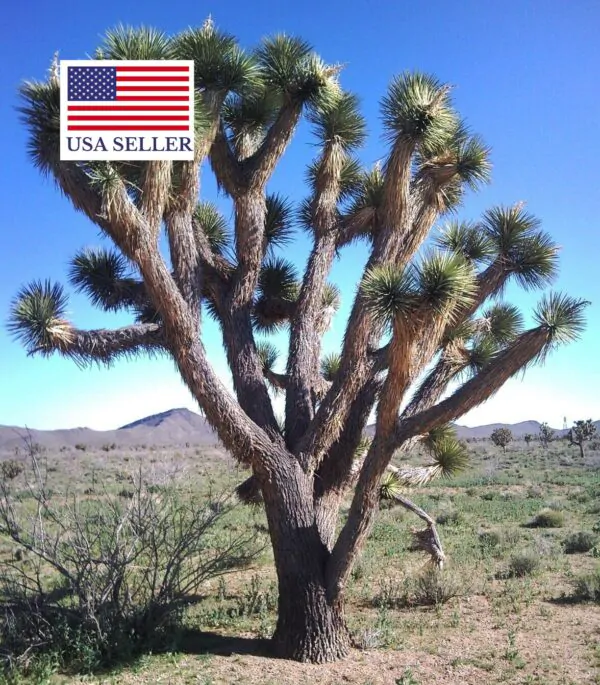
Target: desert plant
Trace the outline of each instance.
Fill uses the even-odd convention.
[[[538,439],[543,448],[547,449],[550,442],[552,442],[555,438],[555,431],[549,427],[547,423],[541,423],[538,435]]]
[[[596,427],[590,418],[586,420],[579,420],[575,421],[573,427],[568,431],[567,438],[569,441],[569,446],[578,446],[580,450],[580,455],[583,460],[585,454],[584,447],[585,443],[590,441],[596,436]]]
[[[442,525],[454,525],[458,524],[461,520],[461,512],[454,510],[447,510],[439,513],[436,518],[436,522]]]
[[[478,536],[479,543],[483,551],[485,552],[496,549],[501,545],[502,539],[499,533],[495,531],[481,531]]]
[[[600,604],[600,566],[593,571],[576,577],[574,581],[574,590],[575,598],[586,601],[592,601]]]
[[[596,533],[589,531],[581,531],[570,535],[563,541],[564,550],[566,554],[583,553],[588,552],[594,548],[598,541],[598,536]]]
[[[526,550],[512,555],[508,564],[507,575],[510,577],[514,577],[519,578],[531,575],[538,570],[540,563],[539,555],[532,550]]]
[[[532,434],[528,433],[527,432],[524,436],[524,440],[527,446],[529,446],[532,441],[534,436]]]
[[[464,578],[462,579],[456,574],[435,569],[431,569],[416,577],[414,581],[411,603],[416,606],[435,606],[442,605],[454,598],[466,594],[467,589]]]
[[[111,661],[119,651],[135,650],[150,641],[188,605],[197,600],[202,582],[248,565],[261,550],[255,533],[222,536],[221,523],[234,506],[231,497],[222,496],[224,507],[212,508],[213,494],[191,498],[189,493],[173,482],[158,495],[149,492],[141,472],[135,477],[131,495],[126,502],[104,490],[102,498],[79,501],[68,493],[52,494],[48,491],[45,466],[34,457],[23,488],[17,488],[14,482],[0,482],[0,534],[7,536],[27,555],[27,565],[19,563],[17,556],[3,564],[0,574],[0,635],[4,656],[8,663],[16,663],[45,648],[61,653],[64,661],[82,659],[82,647],[95,664]]]
[[[527,527],[536,528],[558,528],[564,526],[564,514],[562,511],[550,508],[546,508],[539,511],[527,525]]]
[[[511,441],[512,443],[513,437],[512,432],[507,428],[499,428],[494,430],[491,434],[490,438],[494,445],[502,448],[504,452],[506,452],[506,448]]]
[[[61,192],[111,240],[115,249],[81,250],[72,261],[70,283],[104,310],[130,310],[134,323],[115,330],[82,330],[67,319],[67,296],[61,285],[41,280],[22,287],[11,307],[10,329],[32,354],[60,354],[79,363],[109,363],[120,357],[146,353],[171,355],[180,375],[225,446],[237,460],[252,467],[252,479],[243,492],[264,498],[279,585],[278,620],[273,642],[278,655],[317,662],[338,659],[350,649],[343,607],[346,584],[377,510],[380,481],[395,451],[405,451],[413,439],[460,417],[492,396],[506,381],[562,343],[577,338],[584,326],[584,301],[562,294],[546,294],[535,310],[533,327],[525,331],[519,310],[504,304],[485,305],[514,281],[526,289],[544,288],[556,275],[558,247],[522,204],[488,209],[478,224],[451,220],[426,252],[420,250],[437,222],[459,207],[464,194],[489,179],[489,148],[469,130],[451,102],[450,87],[425,73],[404,73],[394,78],[380,104],[387,149],[380,152],[383,163],[365,171],[354,154],[367,135],[357,97],[340,87],[341,66],[325,64],[305,41],[285,35],[266,38],[250,53],[209,21],[171,38],[144,28],[111,31],[99,50],[106,60],[148,56],[194,59],[197,92],[195,158],[190,162],[74,163],[59,160],[59,68],[44,82],[28,82],[21,88],[21,111],[29,136],[28,148],[37,167],[55,178]],[[303,276],[276,249],[290,243],[294,213],[288,201],[269,192],[272,175],[304,115],[319,145],[307,173],[308,195],[296,214],[313,243]],[[321,342],[339,305],[340,293],[328,280],[333,262],[344,246],[362,239],[370,255],[354,295],[338,363],[320,366]],[[203,311],[219,321],[236,397],[232,396],[210,364],[199,333]],[[198,199],[199,169],[212,169],[219,189],[231,200],[232,227],[214,205]],[[261,356],[256,334],[276,332],[286,325],[290,331],[285,370],[277,368],[276,354]],[[354,459],[372,408],[377,407],[376,432],[364,456]],[[283,426],[276,418],[269,386],[286,393]],[[353,494],[351,509],[338,535],[339,506],[346,492]]]
[[[0,462],[0,479],[5,480],[12,480],[16,478],[23,472],[24,468],[23,463],[14,459],[10,459]]]

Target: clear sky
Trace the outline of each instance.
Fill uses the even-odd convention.
[[[343,63],[342,86],[360,95],[371,134],[360,158],[369,165],[384,155],[377,103],[393,75],[407,69],[425,70],[454,85],[453,97],[460,112],[493,149],[493,183],[466,200],[460,216],[474,219],[489,206],[524,200],[562,247],[561,272],[556,287],[592,301],[587,331],[581,341],[554,353],[543,368],[530,370],[524,379],[511,381],[491,400],[462,419],[467,424],[534,419],[560,427],[564,419],[600,418],[600,233],[598,229],[598,160],[600,156],[600,40],[600,4],[595,0],[543,0],[391,2],[304,0],[297,2],[242,1],[216,2],[113,0],[55,3],[32,0],[6,3],[0,34],[0,139],[4,162],[0,168],[3,216],[0,231],[0,314],[4,323],[11,299],[20,285],[36,277],[66,281],[68,259],[81,247],[102,244],[96,230],[34,169],[25,152],[26,135],[16,113],[18,83],[27,78],[43,78],[56,49],[63,59],[83,59],[93,52],[103,31],[119,23],[152,25],[171,33],[202,22],[210,12],[218,26],[238,36],[243,46],[254,46],[264,34],[279,32],[302,35],[328,62]],[[67,360],[30,358],[7,336],[4,324],[0,331],[0,424],[48,428],[87,426],[99,429],[113,428],[146,415],[178,406],[197,407],[166,359],[116,363],[111,369],[80,369]],[[270,186],[298,201],[304,196],[303,169],[314,153],[309,134],[302,130]],[[325,342],[327,351],[339,343],[365,247],[346,249],[332,274],[342,289],[343,305]],[[71,318],[80,327],[126,325],[128,317],[95,312],[80,295],[70,300]],[[227,374],[216,329],[207,325],[203,336],[220,374]],[[539,293],[525,295],[511,288],[507,297],[530,311]],[[308,247],[305,237],[287,254],[301,265]],[[214,184],[203,179],[203,197],[214,200]]]

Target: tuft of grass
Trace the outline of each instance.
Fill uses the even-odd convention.
[[[565,520],[564,513],[559,510],[552,509],[546,508],[548,509],[543,509],[525,526],[532,528],[558,528],[563,527]]]
[[[590,531],[581,531],[570,535],[563,541],[564,552],[567,554],[586,553],[593,549],[598,541],[598,535]]]

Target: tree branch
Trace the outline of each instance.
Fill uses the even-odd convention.
[[[332,598],[337,597],[345,585],[357,550],[369,531],[377,505],[377,491],[379,480],[395,449],[414,436],[424,433],[439,425],[450,422],[482,403],[498,390],[507,380],[539,355],[549,342],[549,331],[544,327],[539,327],[523,334],[475,377],[468,381],[448,399],[433,407],[404,420],[399,420],[394,435],[389,439],[376,435],[363,466],[347,521],[335,545],[328,567],[328,589]]]
[[[62,326],[57,325],[51,338],[53,343],[52,348],[45,347],[32,350],[31,354],[38,352],[48,353],[54,351],[71,358],[80,364],[84,364],[94,362],[108,364],[120,356],[133,355],[143,352],[166,352],[165,341],[162,328],[159,324],[138,324],[115,329],[107,329],[85,330],[73,328],[65,322]]]
[[[285,151],[291,139],[300,118],[302,107],[302,103],[287,103],[282,107],[257,151],[243,163],[244,175],[248,180],[249,187],[263,190],[277,163]]]

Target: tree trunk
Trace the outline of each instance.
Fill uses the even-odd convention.
[[[271,479],[261,483],[273,549],[278,581],[279,594],[278,620],[273,640],[275,654],[279,657],[314,663],[323,663],[337,660],[347,655],[351,643],[344,616],[342,598],[333,603],[328,600],[326,592],[326,567],[331,554],[321,539],[316,522],[311,478],[306,475],[293,459],[279,464],[276,473],[271,473]]]
[[[583,460],[585,456],[584,448],[584,444],[583,441],[579,443],[580,455],[581,459]]]
[[[342,602],[330,603],[327,599],[322,573],[312,574],[308,569],[299,569],[307,557],[300,553],[296,556],[290,554],[287,561],[278,568],[279,584],[279,612],[277,625],[273,640],[275,652],[279,657],[314,663],[323,663],[335,661],[344,657],[348,654],[350,643]]]

